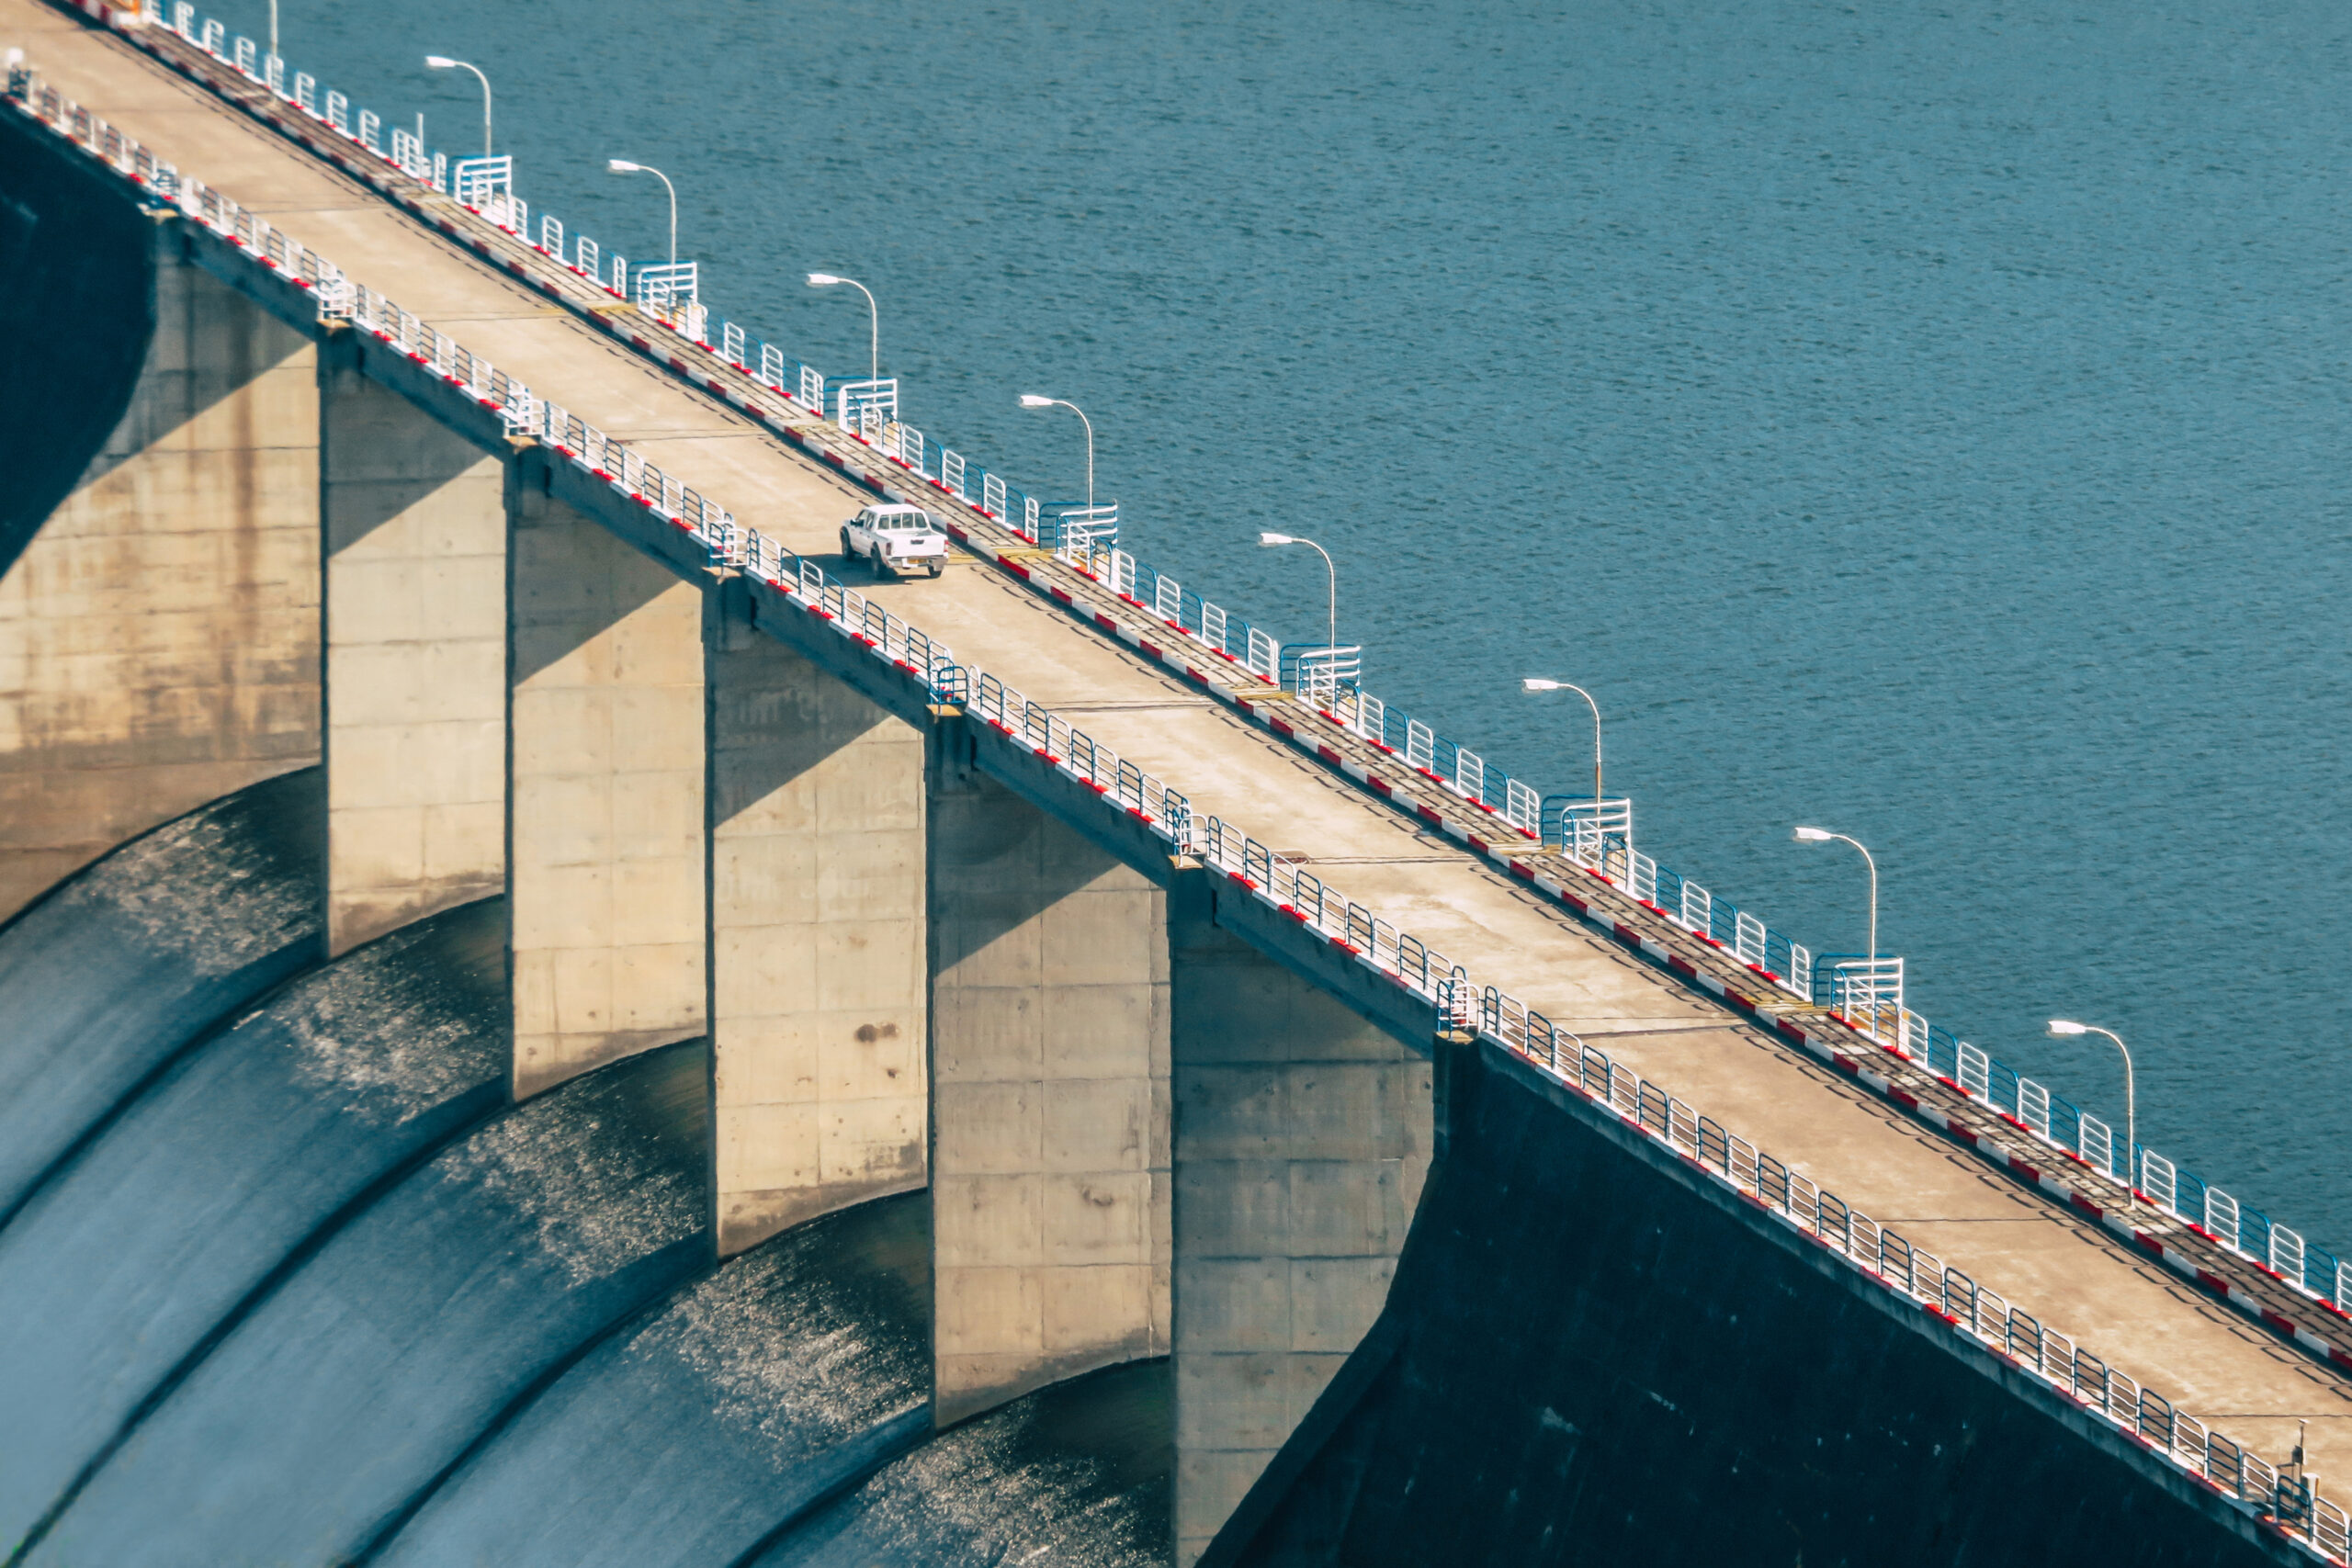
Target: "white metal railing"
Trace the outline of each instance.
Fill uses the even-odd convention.
[[[1084,556],[1095,546],[1115,546],[1119,532],[1119,513],[1116,502],[1090,506],[1068,506],[1057,508],[1057,536],[1054,548],[1060,554]]]
[[[869,423],[896,420],[899,408],[899,386],[896,378],[839,382],[833,389],[832,416],[838,424],[869,441],[874,437],[866,432]]]
[[[453,167],[449,191],[463,204],[480,210],[489,209],[494,201],[508,196],[512,191],[513,162],[511,154],[460,159]],[[420,140],[411,135],[410,141]]]
[[[640,308],[669,312],[698,301],[698,263],[684,262],[675,264],[638,265],[631,275],[631,288]]]
[[[710,503],[693,489],[513,379],[223,195],[190,178],[18,66],[6,82],[10,103],[313,295],[320,319],[351,321],[496,410],[510,432],[531,436],[696,537],[713,556],[801,599],[842,631],[1004,729],[1042,739],[1042,750],[1184,850],[1191,850],[1457,1020],[1472,1016],[1467,977],[1419,942],[1215,819],[1195,825],[1182,797],[985,674],[957,667],[946,649]],[[2262,1250],[2247,1255],[2309,1294],[2352,1307],[2352,1265],[2315,1252],[2296,1232],[2262,1221]],[[1573,1074],[1561,1066],[1561,1035],[1510,998],[1498,997],[1478,1027],[1584,1089],[1585,1046]],[[1932,1032],[1901,1005],[1899,966],[1889,997],[1883,974],[1870,976],[1865,1012],[1894,1047],[1933,1063]],[[298,75],[292,101],[322,124],[386,159],[380,118],[362,109],[354,129],[348,99]],[[842,423],[868,432],[897,412],[896,381],[837,383]],[[2198,1213],[2186,1216],[2221,1245],[2241,1252],[2242,1210],[2227,1193],[2199,1182]],[[167,21],[152,3],[144,16],[224,61],[225,28],[180,0]],[[2046,1141],[2054,1138],[2053,1100],[2043,1086],[2018,1077],[2008,1094],[2018,1122]],[[1646,902],[1663,885],[1657,863],[1629,852],[1613,862],[1603,820],[1592,859],[1621,872]],[[2151,1151],[2131,1151],[2154,1201],[2178,1213],[2185,1174]],[[1670,918],[1710,941],[1715,910],[1707,890],[1677,877]],[[563,228],[550,217],[541,226],[541,248],[579,275],[602,283],[594,242],[575,236],[573,261],[562,260]],[[1335,717],[1378,743],[1387,716],[1375,698],[1335,693]],[[1956,1069],[1960,1087],[1997,1100],[1999,1066],[1972,1045],[1959,1047]],[[2110,1134],[2099,1120],[2075,1111],[2071,1143],[2103,1171],[2114,1170]],[[1263,680],[1274,680],[1280,645],[1253,626],[1242,663]],[[1408,764],[1431,773],[1438,742],[1430,727],[1412,720],[1405,734]],[[1612,1067],[1600,1097],[1613,1107],[1640,1109],[1646,1090]],[[2341,1557],[2343,1515],[2319,1503],[2312,1537]],[[814,410],[827,401],[822,378],[804,365],[789,395]],[[1475,792],[1484,763],[1454,750],[1453,787]],[[1001,478],[983,475],[981,505],[1001,516],[1011,499]],[[1734,925],[1732,946],[1747,963],[1757,943],[1745,917]],[[1657,1130],[1689,1154],[1671,1100]],[[1812,960],[1792,943],[1791,974],[1803,994]],[[1036,537],[1039,503],[1027,496],[1016,524]],[[495,218],[519,233],[527,231],[519,202]],[[2192,1469],[2233,1448],[2212,1436]],[[610,257],[611,288],[626,286],[626,264]],[[1506,815],[1519,826],[1525,808],[1506,789]],[[2307,1282],[2313,1253],[2324,1259],[2317,1286]],[[763,348],[763,379],[782,370]],[[2269,1468],[2247,1453],[2245,1474]],[[1770,1170],[1752,1156],[1743,1169]]]

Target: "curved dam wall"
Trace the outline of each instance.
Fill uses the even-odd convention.
[[[1202,1560],[1208,1568],[1538,1563],[2032,1564],[2101,1561],[2210,1566],[2309,1560],[2029,1377],[1974,1349],[1821,1247],[1492,1047],[1446,1046],[1439,1072],[1445,1138],[1384,1316]]]

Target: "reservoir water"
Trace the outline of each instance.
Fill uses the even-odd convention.
[[[635,260],[661,260],[668,212],[659,181],[605,173],[610,156],[659,165],[678,182],[680,240],[717,311],[834,374],[862,367],[867,322],[854,291],[805,288],[810,268],[857,276],[880,297],[883,370],[904,377],[913,422],[1043,493],[1077,494],[1084,460],[1075,421],[1014,406],[1024,390],[1073,399],[1095,419],[1101,492],[1122,502],[1128,547],[1246,615],[1314,636],[1324,584],[1311,552],[1256,549],[1262,526],[1314,536],[1339,559],[1342,638],[1367,645],[1367,685],[1517,773],[1566,788],[1590,765],[1584,710],[1518,692],[1524,673],[1588,684],[1608,712],[1611,785],[1634,794],[1645,849],[1821,950],[1862,945],[1865,877],[1850,851],[1789,841],[1801,820],[1862,839],[1883,868],[1883,949],[1909,956],[1915,1007],[2120,1123],[2120,1074],[2105,1043],[2044,1039],[2052,1014],[2111,1025],[2135,1048],[2143,1139],[2322,1243],[2352,1247],[2352,1168],[2332,1155],[2352,1125],[2337,971],[2352,943],[2352,835],[2341,761],[2352,674],[2346,503],[2352,12],[2298,0],[2219,12],[2155,0],[1891,8],[1824,4],[985,4],[946,10],[899,0],[336,7],[284,0],[284,53],[297,66],[460,155],[480,145],[474,78],[422,67],[427,51],[481,63],[526,197]],[[232,28],[266,37],[265,0],[220,0]]]

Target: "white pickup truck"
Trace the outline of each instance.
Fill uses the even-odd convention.
[[[843,558],[866,559],[876,572],[903,577],[920,570],[937,579],[947,563],[949,538],[928,513],[914,505],[901,503],[870,505],[842,525],[840,534]]]

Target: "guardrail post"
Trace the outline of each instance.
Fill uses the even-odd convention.
[[[714,1055],[718,1253],[729,1257],[804,1219],[869,1198],[922,1188],[927,1175],[927,1002],[925,961],[924,734],[752,626],[743,577],[729,574],[705,599],[705,662],[710,760],[707,788],[709,875],[708,1012]]]

